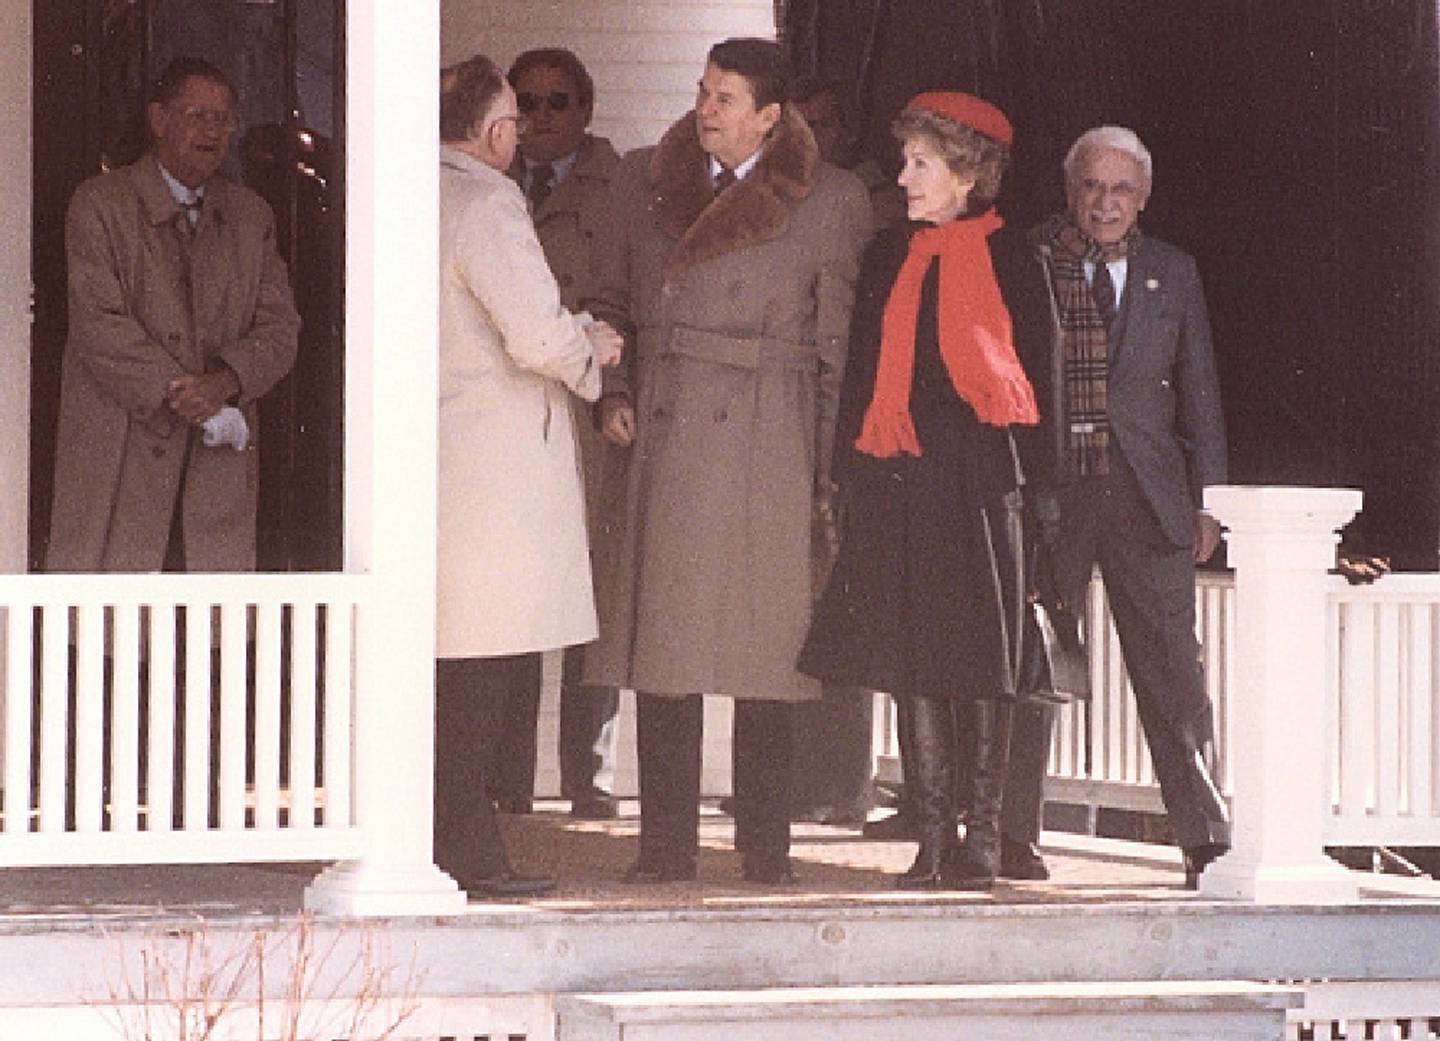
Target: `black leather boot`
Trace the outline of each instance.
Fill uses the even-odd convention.
[[[952,703],[944,699],[917,697],[909,699],[912,727],[912,757],[906,768],[906,786],[910,796],[909,803],[916,816],[919,850],[912,866],[897,878],[897,887],[903,889],[937,889],[945,887],[946,866],[956,853],[956,815],[954,795],[955,731]]]
[[[965,835],[957,854],[946,864],[945,881],[949,887],[964,890],[989,890],[1001,868],[1000,814],[1002,809],[1004,781],[1008,763],[1012,715],[1011,701],[980,699],[965,705],[960,711],[971,749],[968,806]]]

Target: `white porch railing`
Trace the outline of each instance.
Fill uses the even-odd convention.
[[[1330,805],[1323,831],[1327,845],[1440,845],[1440,610],[1440,574],[1392,575],[1371,586],[1352,586],[1336,575],[1329,578],[1324,731],[1296,737],[1325,742],[1329,750]],[[1102,587],[1098,579],[1091,586],[1088,616],[1092,632],[1106,634],[1095,641],[1091,667],[1094,700],[1058,709],[1046,793],[1051,798],[1120,809],[1163,811]],[[1216,709],[1217,780],[1227,795],[1233,794],[1231,756],[1246,720],[1235,699],[1235,582],[1232,574],[1204,572],[1197,582],[1197,623],[1206,682]],[[1316,653],[1297,646],[1295,654]]]
[[[1440,574],[1391,575],[1370,586],[1353,586],[1326,572],[1333,559],[1336,526],[1349,518],[1349,500],[1337,509],[1333,497],[1356,493],[1294,488],[1216,488],[1241,510],[1230,536],[1233,559],[1251,581],[1250,616],[1242,622],[1237,573],[1202,572],[1197,579],[1197,627],[1205,681],[1215,708],[1217,782],[1234,803],[1239,797],[1241,758],[1255,777],[1253,795],[1273,798],[1276,788],[1295,784],[1287,808],[1267,804],[1271,820],[1317,821],[1319,841],[1328,846],[1440,846]],[[1092,700],[1059,707],[1048,768],[1047,798],[1103,808],[1164,812],[1103,588],[1097,577],[1090,589],[1086,614],[1091,650]],[[899,753],[893,709],[888,698],[877,696],[876,752],[886,773]],[[1317,756],[1314,785],[1296,785],[1296,768],[1314,752]],[[1269,712],[1269,733],[1259,738]]]
[[[371,583],[362,575],[36,575],[0,577],[0,604],[3,608],[3,826],[0,830],[0,865],[344,859],[359,852],[352,801],[355,630]]]

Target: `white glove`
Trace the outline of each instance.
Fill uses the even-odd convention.
[[[250,433],[248,425],[243,414],[237,407],[225,406],[202,424],[203,442],[206,447],[232,446],[237,451],[244,451],[249,444]]]

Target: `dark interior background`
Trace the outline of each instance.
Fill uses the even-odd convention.
[[[241,126],[227,174],[260,192],[275,208],[279,246],[289,266],[303,325],[297,362],[291,374],[261,402],[261,467],[258,554],[262,570],[332,570],[341,566],[344,342],[343,0],[36,0],[32,5],[34,33],[34,174],[32,386],[30,568],[42,567],[52,496],[54,442],[66,317],[64,218],[69,199],[81,180],[132,161],[144,151],[143,114],[155,76],[177,54],[204,57],[223,70],[238,90]]]
[[[1356,548],[1392,555],[1398,567],[1436,569],[1440,538],[1440,363],[1434,343],[1440,324],[1440,75],[1435,4],[1418,0],[787,0],[779,7],[785,40],[804,69],[850,82],[868,154],[893,166],[888,120],[913,92],[938,87],[971,90],[1002,104],[1017,125],[1017,148],[1001,209],[1009,221],[1030,225],[1063,203],[1059,163],[1070,141],[1088,126],[1114,121],[1136,129],[1156,156],[1156,186],[1143,224],[1196,254],[1208,289],[1229,427],[1234,482],[1346,484],[1366,491],[1365,513],[1348,537]],[[65,308],[63,216],[70,194],[81,179],[136,154],[147,82],[174,53],[200,53],[231,73],[242,95],[244,161],[234,171],[274,203],[305,324],[296,372],[265,405],[260,557],[267,570],[340,566],[343,384],[343,0],[36,0],[35,107],[32,565],[43,559]]]
[[[1440,538],[1440,468],[1437,451],[1440,379],[1436,342],[1440,321],[1440,182],[1436,4],[1412,0],[787,0],[784,36],[802,68],[851,83],[868,155],[894,165],[888,121],[909,96],[928,88],[970,90],[1002,105],[1017,126],[1017,148],[1001,209],[1007,220],[1030,225],[1064,203],[1059,164],[1070,142],[1091,125],[1116,122],[1134,128],[1154,153],[1157,184],[1141,224],[1196,255],[1208,291],[1224,393],[1234,482],[1350,485],[1366,492],[1364,516],[1346,536],[1353,548],[1392,555],[1398,568],[1435,569]]]

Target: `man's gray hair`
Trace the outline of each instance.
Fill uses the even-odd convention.
[[[1073,175],[1074,169],[1084,154],[1093,150],[1113,149],[1129,155],[1140,165],[1147,186],[1153,182],[1153,167],[1151,154],[1135,132],[1125,127],[1114,125],[1105,125],[1089,129],[1077,139],[1068,151],[1063,163],[1063,170],[1068,181]]]

